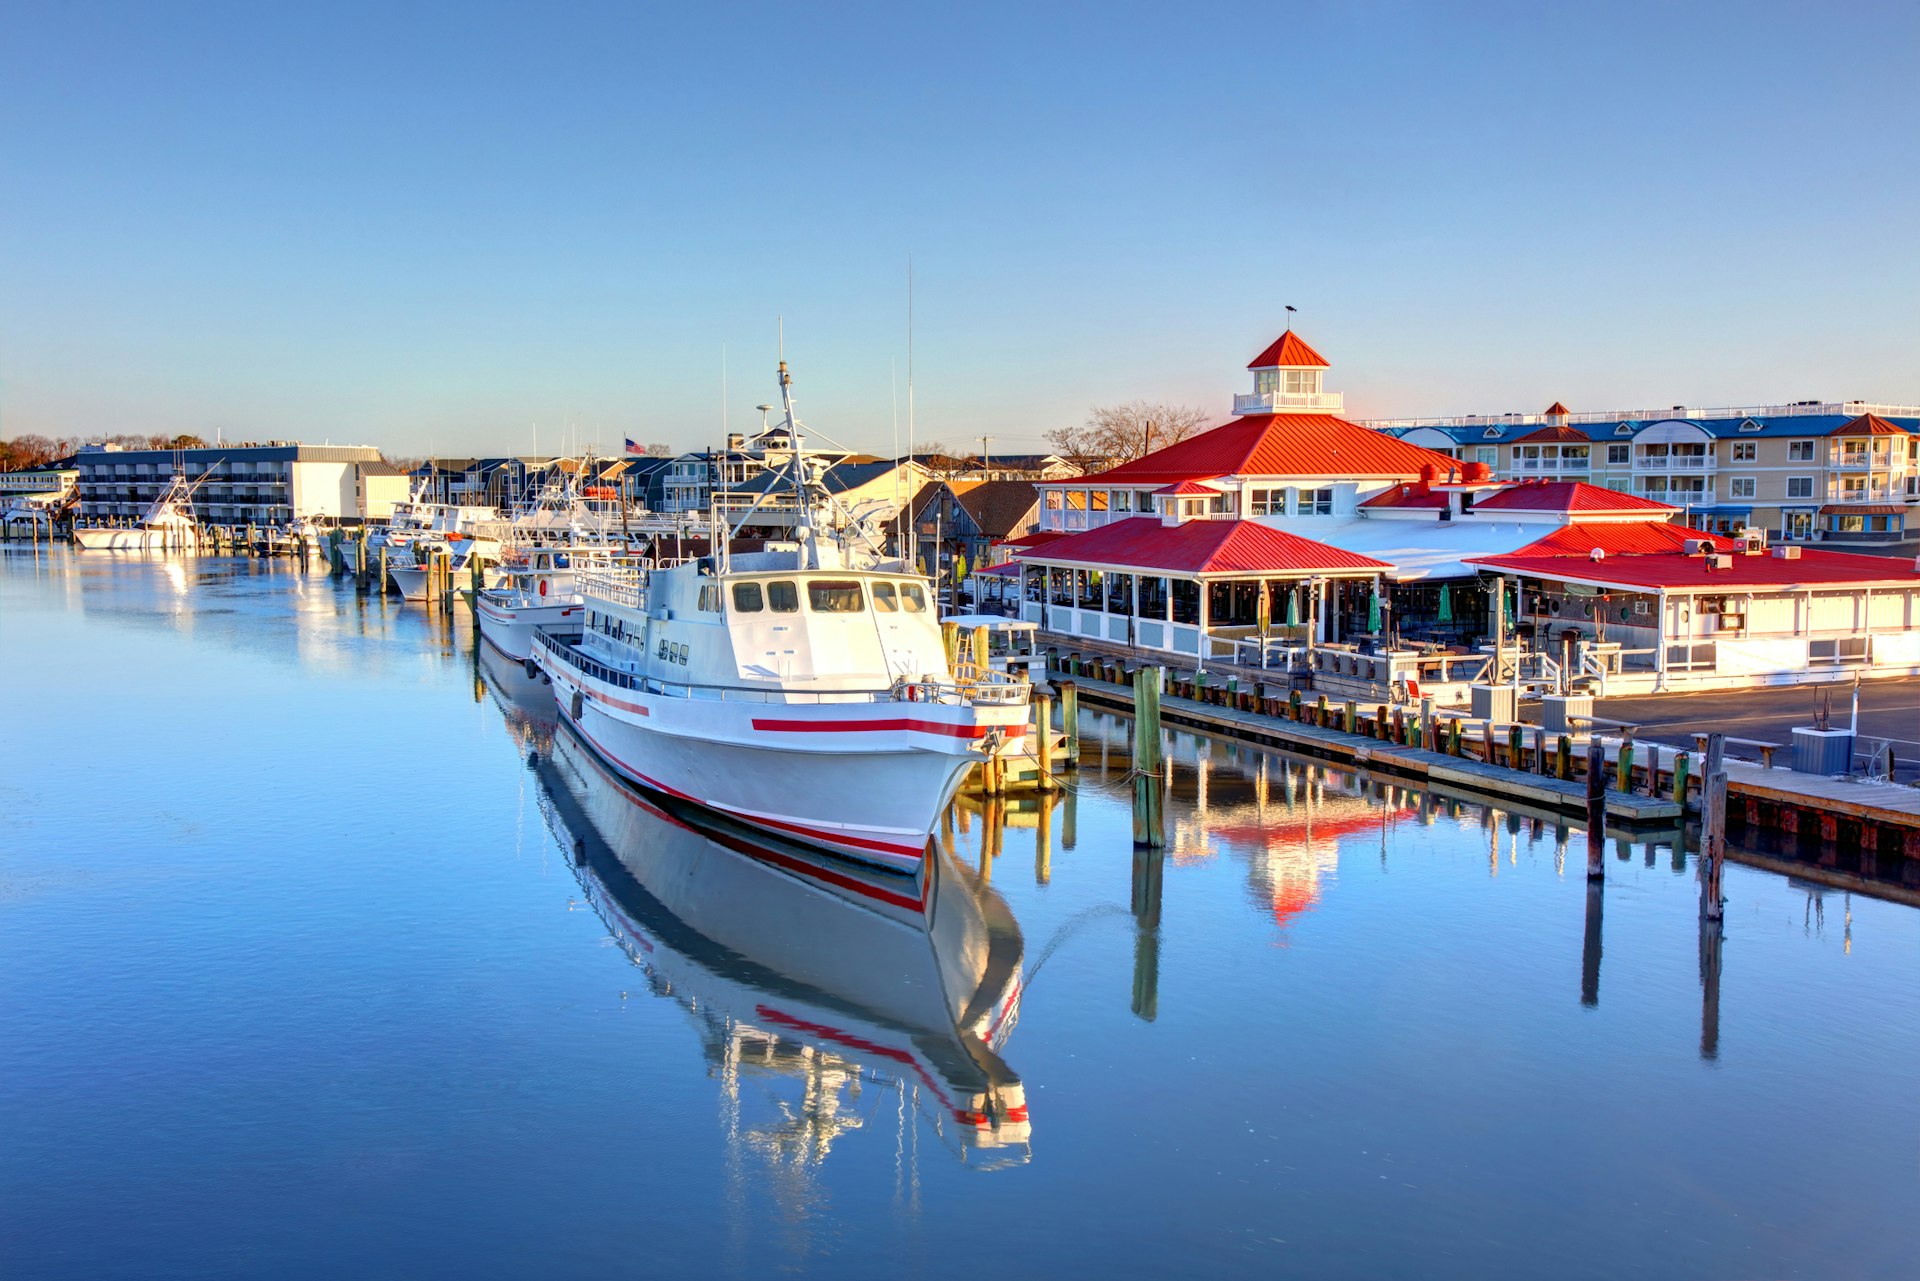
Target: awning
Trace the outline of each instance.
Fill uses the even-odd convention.
[[[999,565],[975,569],[973,572],[974,576],[986,576],[1012,578],[1019,577],[1022,566],[1016,562],[1009,562]]]
[[[1827,504],[1819,509],[1821,515],[1893,515],[1904,514],[1908,509],[1905,505],[1889,503],[1862,503],[1860,504]]]
[[[1718,505],[1706,506],[1688,505],[1685,510],[1694,515],[1711,516],[1746,517],[1751,515],[1753,509],[1751,505]]]

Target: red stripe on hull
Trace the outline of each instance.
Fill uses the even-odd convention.
[[[904,730],[971,739],[983,738],[995,728],[1003,729],[1009,738],[1025,733],[1026,726],[1020,722],[1002,726],[958,725],[907,718],[889,718],[831,721],[822,721],[756,718],[752,721],[753,729],[767,731],[804,733],[835,732],[875,732]]]

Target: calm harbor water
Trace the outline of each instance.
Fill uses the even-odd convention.
[[[768,848],[619,788],[553,722],[542,688],[476,655],[464,612],[450,624],[278,562],[0,551],[0,832],[0,1275],[8,1278],[683,1275],[795,1272],[841,1276],[1912,1277],[1920,1259],[1907,1215],[1920,1188],[1920,911],[1736,865],[1717,975],[1704,972],[1691,864],[1662,845],[1610,850],[1603,913],[1590,911],[1582,834],[1242,746],[1173,734],[1172,846],[1158,866],[1133,854],[1122,768],[1127,722],[1087,713],[1089,768],[1048,813],[955,811],[934,901],[923,913],[850,885],[825,894]]]

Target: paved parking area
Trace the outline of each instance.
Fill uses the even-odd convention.
[[[1774,742],[1790,749],[1792,727],[1811,725],[1822,689],[1832,690],[1832,726],[1843,729],[1851,720],[1852,686],[1823,687],[1805,686],[1688,694],[1609,698],[1597,701],[1595,714],[1643,726],[1642,737],[1692,749],[1694,733],[1720,731],[1734,737]],[[1920,780],[1920,678],[1862,682],[1860,689],[1860,746],[1891,742],[1896,762],[1896,778],[1902,781]],[[1776,755],[1776,765],[1789,763],[1787,751]]]

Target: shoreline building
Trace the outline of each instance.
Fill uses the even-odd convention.
[[[1763,529],[1774,540],[1904,552],[1920,549],[1920,407],[1847,402],[1814,402],[1714,409],[1633,410],[1575,414],[1558,402],[1540,414],[1369,420],[1368,426],[1462,461],[1482,464],[1502,479],[1576,479],[1677,506],[1689,522],[1718,533]]]
[[[89,524],[137,521],[181,470],[197,486],[192,499],[196,516],[202,523],[229,527],[280,526],[300,517],[320,517],[343,522],[387,520],[394,504],[409,499],[408,476],[384,461],[373,446],[338,446],[275,442],[264,445],[215,446],[183,450],[122,450],[111,447],[88,447],[71,460],[79,474],[80,518]]]
[[[1591,484],[1556,451],[1552,474],[1497,480],[1487,459],[1452,457],[1335,417],[1319,375],[1327,363],[1291,333],[1255,358],[1256,392],[1235,398],[1236,420],[1103,473],[1043,483],[1039,528],[1015,540],[1021,617],[1069,643],[1082,639],[1178,659],[1268,668],[1271,660],[1372,696],[1402,676],[1458,694],[1488,666],[1485,641],[1503,635],[1506,654],[1528,653],[1535,674],[1571,668],[1614,692],[1793,683],[1920,672],[1920,561],[1788,545],[1769,549],[1764,530],[1743,525],[1739,539],[1687,526],[1685,508],[1653,496]],[[1837,438],[1895,441],[1883,428]],[[1579,450],[1568,438],[1536,445]]]

